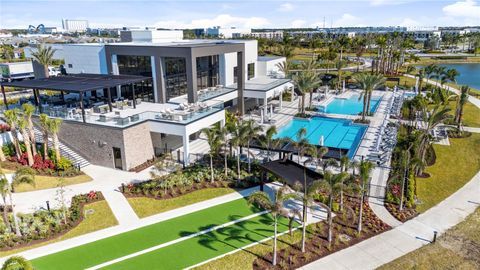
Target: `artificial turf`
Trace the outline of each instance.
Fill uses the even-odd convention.
[[[259,209],[249,206],[246,199],[241,199],[209,208],[186,215],[147,226],[80,246],[35,259],[32,262],[36,270],[65,270],[84,269],[133,253],[164,243],[171,241],[184,236],[232,221],[256,213]]]
[[[127,270],[150,269],[183,269],[243,247],[269,237],[273,236],[273,221],[270,214],[265,214],[248,220],[202,235],[163,248],[123,261],[108,266],[100,269],[117,269]],[[278,225],[278,231],[281,232],[288,230],[288,220],[282,218]]]

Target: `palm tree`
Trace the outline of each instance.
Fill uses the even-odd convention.
[[[346,68],[346,62],[343,60],[339,59],[335,64],[335,66],[337,70],[338,77],[337,78],[337,84],[336,88],[339,89],[341,88],[342,80],[342,76],[343,72],[342,70],[345,66]]]
[[[455,120],[457,124],[457,127],[460,129],[461,124],[463,115],[464,107],[464,105],[468,102],[469,92],[470,88],[466,85],[461,87],[461,92],[459,97],[458,98],[456,107]]]
[[[251,119],[244,122],[243,123],[243,127],[245,135],[245,140],[247,144],[247,154],[248,168],[248,172],[251,172],[251,159],[250,144],[252,140],[253,139],[257,137],[257,136],[263,129],[262,127],[256,124],[255,120]]]
[[[349,46],[351,42],[350,38],[348,36],[344,36],[344,35],[340,37],[336,40],[336,46],[339,50],[340,53],[339,58],[340,62],[343,58],[343,54],[344,50],[346,50]]]
[[[39,123],[41,128],[43,140],[42,145],[43,143],[43,156],[45,160],[49,158],[48,155],[48,148],[49,128],[49,124],[50,118],[45,114],[40,114],[39,119]]]
[[[276,266],[277,260],[277,230],[278,220],[279,216],[283,216],[288,217],[288,212],[284,206],[284,202],[290,199],[295,199],[296,195],[292,193],[287,194],[287,190],[284,186],[276,191],[275,198],[272,200],[268,194],[262,191],[258,191],[250,195],[249,200],[248,198],[249,203],[257,205],[264,209],[269,211],[273,218],[274,226],[274,234],[273,253],[273,257],[272,264]]]
[[[12,135],[12,140],[14,145],[17,158],[20,158],[22,154],[22,151],[20,146],[20,142],[18,138],[17,129],[17,125],[19,117],[19,110],[17,109],[13,109],[11,110],[7,110],[4,112],[4,116],[7,124],[10,126],[10,130]]]
[[[223,147],[224,161],[224,172],[226,178],[228,175],[228,165],[227,152],[229,132],[226,126],[216,125],[215,126],[215,130],[217,134],[218,143],[220,144],[219,149]]]
[[[231,145],[236,148],[237,152],[236,159],[237,157],[237,180],[240,181],[240,172],[241,174],[240,165],[240,146],[244,143],[246,135],[247,136],[249,135],[245,133],[245,128],[238,122],[233,126],[236,127],[231,130],[232,137],[230,140]]]
[[[62,120],[57,118],[53,118],[48,121],[48,131],[49,133],[52,137],[53,145],[55,153],[55,157],[57,161],[61,158],[60,152],[60,148],[58,135],[58,131],[59,133],[62,122]]]
[[[369,114],[370,108],[370,103],[371,97],[373,90],[381,86],[385,83],[386,79],[381,75],[375,74],[359,73],[354,76],[354,80],[360,84],[363,91],[359,98],[359,99],[363,98],[362,120],[366,120],[365,119],[366,114]]]
[[[306,179],[306,170],[304,167],[304,184],[299,186],[302,190],[302,194],[297,198],[302,201],[303,205],[302,224],[302,246],[301,248],[302,252],[305,252],[306,229],[308,222],[308,216],[307,212],[308,208],[312,208],[314,204],[315,206],[314,198],[323,185],[322,181],[318,180],[314,181],[307,186]],[[327,209],[326,205],[320,204]]]
[[[340,172],[347,172],[347,171],[349,167],[350,160],[347,155],[342,155],[340,159]],[[343,189],[343,187],[340,191],[340,211],[343,211],[344,207]]]
[[[22,235],[20,229],[18,221],[16,214],[15,207],[12,194],[17,186],[21,184],[27,184],[35,186],[35,177],[33,169],[26,167],[19,167],[15,172],[13,176],[10,184],[6,187],[6,191],[8,194],[10,202],[14,223],[16,235],[20,237]],[[6,176],[1,176],[4,177]]]
[[[34,159],[33,161],[33,156],[30,139],[30,135],[27,131],[27,127],[28,123],[26,119],[25,118],[21,118],[17,121],[19,129],[22,135],[25,146],[26,151],[27,155],[28,165],[31,166],[33,165]]]
[[[213,158],[213,154],[216,153],[219,146],[218,133],[215,129],[209,127],[201,130],[202,133],[206,136],[207,140],[208,143],[210,147],[209,156],[210,162],[211,180],[212,184],[214,181],[214,177]]]
[[[267,155],[269,159],[270,157],[272,147],[273,137],[273,136],[277,134],[277,129],[275,125],[272,125],[267,129],[265,134],[265,138],[267,149]]]
[[[358,223],[357,227],[357,231],[360,233],[362,230],[363,207],[363,204],[366,191],[368,187],[368,183],[370,176],[371,172],[374,168],[374,164],[368,161],[366,161],[362,160],[359,166],[360,182],[361,180],[360,186],[359,184],[360,199]]]
[[[332,215],[334,197],[343,189],[343,181],[347,178],[348,174],[346,173],[332,174],[329,172],[325,172],[323,177],[324,181],[321,182],[321,189],[329,194],[328,203],[328,209],[329,207],[328,216],[328,241],[330,244],[332,240],[333,218],[333,213]]]
[[[307,70],[308,71],[303,71],[301,72],[293,78],[296,88],[299,92],[301,96],[301,105],[300,112],[305,115],[305,99],[306,93],[310,92],[313,89],[317,87],[320,83],[315,73]]]
[[[285,78],[291,78],[290,67],[290,65],[288,61],[282,61],[284,62],[277,63],[276,66],[279,70],[281,72],[284,74]]]
[[[32,53],[32,57],[39,63],[44,66],[45,78],[48,78],[49,76],[48,66],[52,64],[53,60],[54,53],[56,52],[56,49],[54,49],[50,46],[48,46],[40,45],[36,51]]]
[[[23,257],[19,256],[13,256],[9,258],[3,263],[1,270],[34,270],[33,266],[32,265],[28,260]]]
[[[11,228],[11,227],[8,216],[8,212],[7,199],[9,186],[10,184],[4,173],[0,167],[0,196],[2,197],[3,203],[3,211],[2,215],[4,223],[5,224],[7,228]]]
[[[32,116],[35,111],[35,107],[32,105],[28,103],[24,103],[22,106],[23,113],[25,118],[27,122],[27,128],[29,132],[30,141],[31,143],[33,154],[34,156],[37,152],[36,145],[35,132],[33,123],[32,118]]]
[[[434,64],[429,64],[431,65],[427,65],[424,69],[424,70],[426,76],[427,82],[428,84],[429,80],[436,71],[437,70],[437,66]]]
[[[418,86],[418,93],[420,96],[421,90],[422,92],[422,87],[423,81],[425,77],[425,68],[423,68],[418,71],[418,73],[414,76],[418,77],[419,81]]]

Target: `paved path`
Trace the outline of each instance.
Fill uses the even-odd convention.
[[[305,270],[322,269],[374,269],[382,265],[398,258],[412,251],[430,243],[433,236],[433,232],[438,231],[440,235],[448,229],[462,221],[480,205],[480,171],[472,180],[459,190],[440,203],[419,216],[396,227],[391,230],[364,241],[358,244],[323,258],[301,268]]]
[[[141,219],[139,219],[108,228],[55,243],[18,253],[15,255],[23,256],[30,260],[68,249],[91,242],[129,231],[163,221],[181,216],[198,211],[211,207],[233,201],[249,195],[253,192],[258,190],[258,187],[252,188],[204,201],[179,208]],[[9,257],[10,256],[0,258],[0,265]]]

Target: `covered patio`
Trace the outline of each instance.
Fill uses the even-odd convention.
[[[273,161],[267,162],[259,165],[261,169],[274,175],[283,180],[283,182],[287,184],[292,187],[299,184],[303,187],[306,179],[307,187],[314,181],[323,179],[323,175],[312,170],[291,160],[287,159],[279,159]]]
[[[80,120],[87,123],[87,113],[91,114],[95,113],[101,115],[113,112],[114,108],[122,110],[128,108],[136,109],[137,105],[142,102],[139,93],[144,93],[144,83],[152,78],[148,77],[127,75],[81,74],[74,74],[70,75],[60,76],[38,79],[7,82],[1,82],[1,89],[6,110],[24,103],[33,103],[37,108],[37,113],[45,113],[53,117],[56,117],[73,120]],[[7,99],[5,92],[5,86],[27,89],[33,89],[33,98],[23,98],[19,100],[19,104],[9,105]],[[121,96],[121,92],[120,87],[125,86],[130,94],[126,97]],[[52,95],[48,93],[55,90],[60,95]],[[44,95],[41,95],[40,90],[46,91]],[[116,92],[114,100],[112,92]]]

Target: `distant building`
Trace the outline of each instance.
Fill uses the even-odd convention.
[[[63,29],[67,32],[86,32],[89,27],[89,22],[86,20],[75,20],[66,19],[62,20],[62,25]]]
[[[147,29],[149,28],[142,30],[124,30],[120,31],[121,42],[149,42],[158,43],[165,42],[178,41],[183,39],[183,30],[165,30]]]
[[[283,39],[283,31],[281,30],[277,30],[279,31],[273,31],[257,32],[253,32],[249,35],[252,37],[257,38],[263,38],[268,39],[279,40]]]
[[[242,37],[251,35],[251,29],[242,29],[233,27],[229,28],[223,28],[219,26],[216,26],[211,28],[207,28],[205,32],[207,36],[208,36],[231,39],[229,38],[240,38]]]

